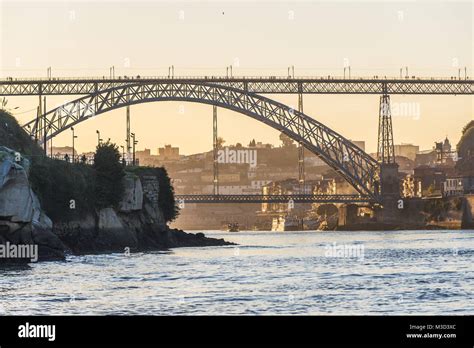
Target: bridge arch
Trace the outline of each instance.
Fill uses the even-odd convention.
[[[298,142],[315,154],[337,172],[361,194],[378,200],[379,196],[378,187],[379,166],[376,160],[345,138],[325,125],[308,116],[281,103],[260,95],[231,87],[208,83],[163,81],[163,82],[127,84],[90,94],[67,103],[51,110],[42,116],[42,123],[34,119],[23,126],[31,134],[46,134],[46,140],[50,139],[68,128],[95,116],[124,106],[148,102],[161,101],[176,101],[195,102],[214,105],[244,114],[268,125],[273,128],[282,132]]]

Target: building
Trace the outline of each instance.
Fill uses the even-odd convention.
[[[174,161],[179,160],[180,157],[179,152],[179,147],[173,147],[170,145],[164,145],[166,146],[162,148],[158,148],[158,152],[159,160],[162,161]]]
[[[145,148],[144,150],[140,151],[136,151],[135,154],[136,163],[139,163],[143,165],[150,166],[154,166],[157,164],[155,160],[156,156],[151,155],[151,150]]]
[[[470,176],[453,176],[447,177],[443,185],[443,196],[453,196],[467,194],[474,194],[474,177]]]
[[[432,166],[436,165],[437,161],[436,151],[432,149],[433,150],[423,150],[416,154],[415,163],[416,166]]]
[[[219,183],[240,183],[241,179],[241,177],[240,173],[219,173],[218,178]],[[211,183],[214,181],[214,177],[213,173],[205,173],[201,174],[201,182],[204,183]]]
[[[395,156],[400,156],[405,157],[415,162],[416,156],[419,152],[419,146],[411,144],[405,144],[403,143],[398,145],[394,145]]]
[[[412,160],[406,157],[402,156],[396,156],[395,160],[399,167],[399,169],[398,167],[399,173],[409,174],[413,174],[413,173],[415,166],[415,162]]]
[[[402,181],[402,197],[411,198],[416,197],[420,197],[422,192],[421,183],[421,181],[417,180],[416,181],[414,175],[407,175]]]
[[[464,194],[464,190],[463,179],[462,177],[449,177],[444,181],[443,186],[443,196],[455,196]]]
[[[436,153],[436,159],[437,163],[453,163],[458,160],[457,159],[457,152],[452,150],[452,147],[447,137],[446,137],[444,141],[442,142],[435,142],[435,146],[434,149]]]
[[[453,177],[455,174],[455,170],[453,167],[445,166],[432,167],[428,166],[421,166],[414,169],[414,176],[415,184],[419,192],[416,193],[416,196],[441,196],[443,192],[444,188],[444,183],[447,177]]]

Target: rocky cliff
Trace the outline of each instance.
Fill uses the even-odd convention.
[[[29,161],[16,152],[8,148],[0,146],[0,245],[37,245],[39,260],[64,259],[64,246],[58,237],[52,231],[53,223],[46,214],[42,211],[39,200],[30,187],[28,179],[28,175]],[[0,263],[7,261],[11,262],[16,261],[29,262],[29,258],[20,260],[1,257]]]
[[[175,247],[198,246],[213,246],[230,244],[221,239],[206,238],[203,234],[189,234],[179,230],[170,229],[167,225],[159,204],[159,179],[152,175],[139,175],[128,173],[124,179],[125,192],[117,208],[108,207],[98,210],[90,209],[74,217],[56,218],[54,222],[45,214],[36,195],[31,188],[28,178],[29,162],[18,153],[6,147],[0,147],[0,245],[8,243],[15,245],[38,245],[39,260],[52,260],[63,259],[66,251],[74,254],[160,250]]]

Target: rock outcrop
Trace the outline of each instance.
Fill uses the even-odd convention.
[[[194,234],[186,233],[180,230],[170,229],[167,225],[159,205],[159,186],[157,178],[151,175],[135,176],[128,174],[124,179],[125,193],[117,209],[105,208],[98,211],[92,211],[76,220],[59,221],[54,223],[54,231],[64,243],[70,252],[76,254],[103,253],[114,252],[164,250],[175,247],[210,246],[228,245],[232,244],[221,239],[207,238],[202,233]]]
[[[5,147],[0,147],[0,244],[25,245],[37,246],[38,250],[38,260],[53,260],[64,259],[64,245],[60,240],[52,231],[52,222],[46,214],[42,211],[39,200],[31,189],[29,184],[27,171],[29,167],[29,162],[18,153]],[[30,261],[28,260],[14,260],[12,259],[8,261]],[[1,262],[6,260],[0,259]]]

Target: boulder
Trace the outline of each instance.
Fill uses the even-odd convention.
[[[34,205],[32,192],[30,188],[26,171],[20,166],[8,159],[7,159],[0,163],[0,217],[8,219],[13,222],[31,222],[33,217],[33,205]]]
[[[45,224],[37,222],[32,222],[31,227],[31,235],[33,243],[34,244],[38,245],[38,252],[40,261],[52,260],[60,260],[65,258],[64,253],[65,247],[57,235],[52,232],[51,228],[47,228]]]
[[[30,187],[28,175],[29,162],[13,150],[0,146],[0,240],[2,243],[7,242],[14,244],[38,244],[39,260],[51,260],[64,259],[64,246],[58,237],[52,231],[52,222],[49,218],[42,210],[39,200]]]

